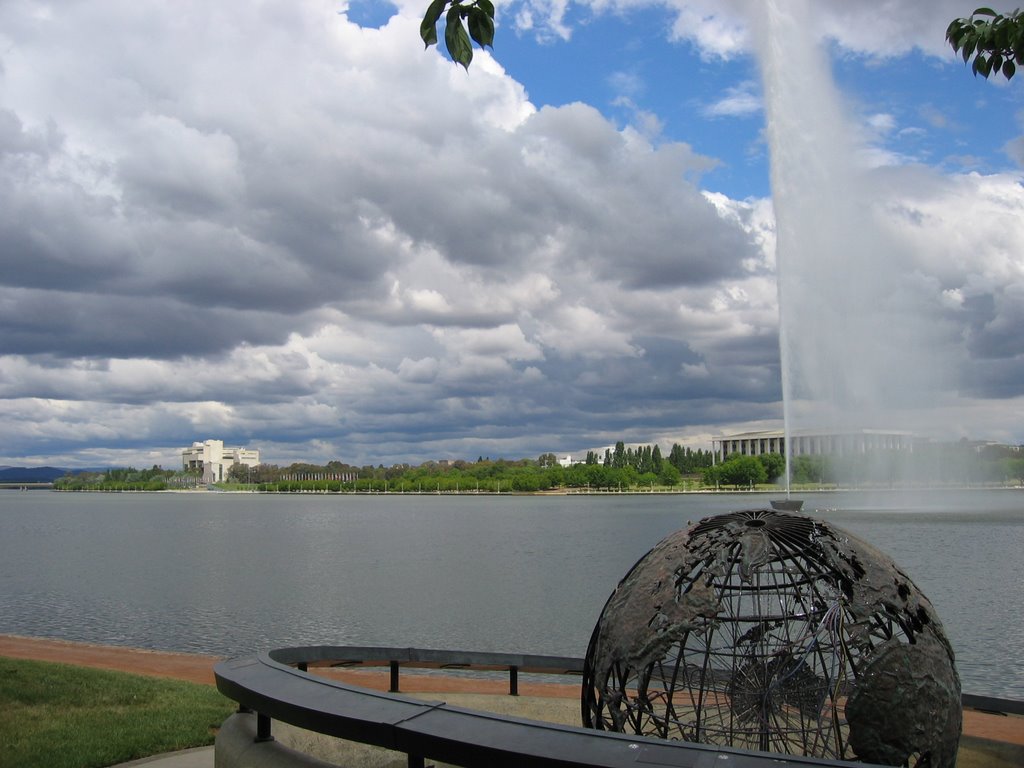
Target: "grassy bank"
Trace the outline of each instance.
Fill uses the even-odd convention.
[[[213,686],[44,662],[0,658],[0,768],[99,768],[168,751],[212,744],[217,727],[235,709],[235,704],[218,693]]]

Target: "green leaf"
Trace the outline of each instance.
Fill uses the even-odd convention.
[[[448,12],[446,20],[445,41],[448,52],[452,59],[463,66],[467,71],[473,57],[472,48],[469,36],[461,22],[461,7],[452,7]]]
[[[436,24],[444,10],[445,6],[448,4],[449,0],[432,0],[424,17],[424,22],[432,25]]]
[[[996,29],[994,37],[995,43],[994,48],[1002,50],[1005,50],[1011,47],[1011,35],[1013,30],[1009,24],[1002,24]]]
[[[959,41],[965,32],[962,26],[956,20],[949,25],[946,31],[945,39],[953,46],[954,50],[959,49]]]
[[[1002,66],[1002,73],[1004,77],[1008,80],[1012,78],[1015,73],[1016,66],[1012,60],[1006,60]]]
[[[494,27],[493,19],[477,6],[470,9],[468,17],[468,21],[469,35],[483,48],[489,46],[493,47]]]
[[[421,24],[420,34],[426,49],[438,42],[435,25],[429,25]]]
[[[493,20],[495,13],[494,4],[489,0],[477,0],[476,5],[482,10]]]
[[[995,11],[987,7],[982,7],[975,10],[972,15],[981,15],[994,17],[998,15]]]
[[[424,42],[426,47],[437,43],[436,24],[449,0],[433,0],[427,10],[421,23],[420,30],[420,35]]]
[[[976,39],[970,38],[964,46],[963,51],[963,59],[965,64],[976,49],[977,41]]]

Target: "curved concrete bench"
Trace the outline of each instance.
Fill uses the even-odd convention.
[[[295,751],[288,748],[252,750],[270,744],[272,719],[324,734],[407,754],[409,768],[424,768],[424,757],[456,765],[495,768],[629,768],[642,765],[682,768],[807,768],[814,766],[864,768],[864,764],[777,754],[761,754],[741,749],[672,741],[515,718],[341,684],[292,667],[346,657],[345,649],[325,647],[278,650],[220,662],[214,670],[220,692],[259,714],[245,716],[249,745],[238,741],[239,728],[233,723],[229,733],[217,738],[217,768],[320,768],[325,764],[303,755],[311,762],[296,762]],[[450,653],[454,662],[458,652],[416,652],[410,660],[429,666],[442,661],[437,655]],[[524,667],[541,667],[536,656],[531,664],[519,658]]]
[[[399,667],[508,671],[511,692],[514,696],[518,671],[578,676],[582,660],[561,657],[402,648],[313,646],[280,649],[218,663],[214,670],[219,691],[254,712],[238,712],[225,722],[216,740],[215,757],[217,768],[333,768],[337,766],[273,741],[270,722],[274,719],[311,731],[406,754],[410,768],[423,767],[424,756],[462,766],[525,768],[633,768],[640,766],[703,768],[807,768],[811,766],[845,766],[865,768],[865,764],[826,760],[648,738],[509,717],[347,685],[305,672],[305,668],[319,666],[390,666],[392,689],[397,691]],[[1013,716],[1024,715],[1024,703],[964,694],[963,706]]]

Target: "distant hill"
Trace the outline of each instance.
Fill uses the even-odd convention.
[[[51,482],[56,479],[65,476],[71,470],[47,466],[45,467],[5,467],[0,470],[0,483],[11,483],[24,482],[28,483]]]

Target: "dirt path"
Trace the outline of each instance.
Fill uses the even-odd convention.
[[[220,658],[196,654],[175,653],[89,644],[52,639],[26,637],[10,635],[0,635],[0,656],[30,660],[49,661],[154,676],[166,677],[208,684],[214,684],[213,666]]]

